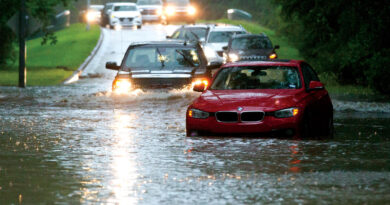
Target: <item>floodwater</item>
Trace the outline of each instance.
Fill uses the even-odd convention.
[[[200,94],[187,90],[157,91],[137,91],[125,96],[116,96],[109,91],[115,72],[105,71],[103,62],[113,59],[119,61],[126,47],[109,47],[119,39],[122,43],[134,40],[153,40],[157,36],[147,35],[151,31],[158,34],[157,38],[161,38],[168,32],[165,27],[147,26],[140,31],[105,31],[106,38],[102,49],[86,71],[82,79],[73,84],[48,87],[36,87],[24,89],[0,87],[0,204],[185,204],[344,204],[390,204],[390,112],[388,103],[372,103],[335,101],[335,138],[328,140],[292,140],[269,138],[185,138],[185,109]],[[117,35],[125,36],[125,40],[121,39]]]

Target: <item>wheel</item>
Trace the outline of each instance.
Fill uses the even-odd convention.
[[[325,136],[331,139],[335,138],[334,137],[334,122],[333,117],[334,116],[330,117],[327,123],[325,132]]]
[[[300,134],[300,138],[304,139],[308,139],[312,137],[313,137],[312,134],[312,127],[310,121],[310,119],[308,115],[305,115],[302,121]]]
[[[141,29],[142,27],[142,25],[138,25],[137,28],[137,29]]]

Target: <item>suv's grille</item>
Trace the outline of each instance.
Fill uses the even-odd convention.
[[[265,60],[267,59],[267,56],[241,56],[240,59],[243,60],[250,61]]]
[[[144,15],[153,15],[157,14],[157,10],[155,9],[146,9],[142,11],[141,14]]]
[[[253,122],[262,121],[264,117],[264,112],[245,112],[241,113],[241,121],[244,122]]]
[[[217,112],[216,115],[216,119],[221,122],[237,122],[238,120],[238,114],[235,112]]]

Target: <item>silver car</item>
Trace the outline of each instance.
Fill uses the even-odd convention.
[[[163,2],[160,0],[138,0],[137,3],[137,5],[142,15],[142,18],[143,22],[152,21],[161,21],[161,18],[163,13],[162,8],[163,10]]]

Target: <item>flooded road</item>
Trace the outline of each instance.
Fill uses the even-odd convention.
[[[388,103],[364,103],[335,101],[336,116],[335,123],[336,135],[334,139],[323,141],[302,141],[260,138],[185,138],[185,109],[199,94],[186,90],[134,92],[126,96],[115,96],[110,91],[115,72],[104,70],[104,62],[112,60],[120,61],[128,44],[133,41],[160,40],[175,27],[145,26],[141,31],[106,31],[102,48],[79,81],[73,84],[48,87],[36,87],[24,89],[0,87],[0,204],[96,204],[262,204],[266,203],[287,204],[390,204],[390,112]]]

